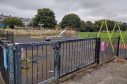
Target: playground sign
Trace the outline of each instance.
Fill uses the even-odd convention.
[[[99,50],[104,52],[106,50],[107,46],[105,42],[103,42],[105,41],[101,42],[100,48],[101,49]]]

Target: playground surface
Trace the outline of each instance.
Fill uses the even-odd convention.
[[[127,61],[125,60],[121,62],[121,60],[119,61],[120,60],[116,60],[112,62],[110,62],[108,63],[103,65],[100,67],[96,69],[88,69],[84,72],[81,72],[80,74],[80,72],[67,81],[60,83],[63,84],[127,84],[127,78],[126,80],[127,76]]]

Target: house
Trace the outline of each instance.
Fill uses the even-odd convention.
[[[28,18],[16,17],[19,18],[20,18],[24,26],[24,27],[28,27],[32,21],[32,19]],[[0,16],[0,26],[1,26],[5,25],[3,24],[2,23],[5,18],[12,18],[14,17],[10,15],[6,15],[2,14]]]
[[[2,21],[6,18],[13,17],[11,15],[7,15],[1,14],[0,17],[0,23],[2,23]]]

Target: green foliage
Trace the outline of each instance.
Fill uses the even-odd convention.
[[[98,37],[97,36],[99,32],[80,32],[79,35],[80,38],[89,38],[89,34],[90,35],[94,37]],[[101,32],[99,36],[100,37],[106,39],[110,40],[109,39],[109,37],[107,32]],[[120,36],[120,32],[114,32],[114,36],[112,38]],[[122,34],[123,36],[125,32],[121,32]],[[110,36],[112,32],[109,32]]]
[[[90,21],[85,21],[87,22],[81,21],[81,27],[80,31],[88,31],[86,32],[90,31],[89,32],[97,31],[97,28],[95,24]]]
[[[66,27],[71,26],[71,27],[76,29],[79,30],[81,26],[81,22],[79,16],[75,14],[67,14],[69,15],[65,15],[62,20],[61,24],[61,28],[65,28]]]
[[[22,26],[22,22],[21,19],[14,17],[10,17],[12,18],[5,18],[3,21],[3,22],[5,25],[11,27],[9,28],[14,28],[14,25],[18,26]]]
[[[85,31],[93,31],[93,23],[91,21],[87,21],[86,23],[85,21]]]
[[[44,9],[38,9],[37,15],[33,18],[33,25],[44,24],[44,28],[54,28],[57,23],[55,19],[55,15],[53,11],[47,8],[42,8]]]
[[[80,31],[85,31],[85,22],[83,21],[81,21],[81,26]]]
[[[108,27],[109,31],[112,31],[116,23],[118,23],[121,30],[124,31],[127,29],[127,24],[125,23],[119,22],[108,20],[106,20],[106,23]],[[105,20],[97,20],[99,21],[95,21],[95,25],[97,30],[99,31],[103,21]],[[106,30],[106,25],[103,25],[102,30],[102,31]],[[118,25],[116,25],[115,31],[119,30]]]
[[[127,24],[125,23],[121,23],[119,24],[122,31],[126,31],[127,29]]]
[[[33,26],[37,27],[38,23],[39,23],[37,19],[37,18],[34,17],[32,20],[33,22]]]

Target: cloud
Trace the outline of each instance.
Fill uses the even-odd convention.
[[[0,0],[0,13],[3,13],[8,15],[17,16],[27,17],[32,18],[37,13],[37,9],[42,8],[49,8],[55,12],[55,15],[58,22],[60,22],[64,16],[65,14],[74,13],[78,14],[81,19],[87,21],[85,20],[90,20],[94,21],[100,19],[106,18],[107,19],[116,20],[120,21],[127,22],[127,5],[126,7],[127,0],[121,0],[123,1],[117,0]]]

